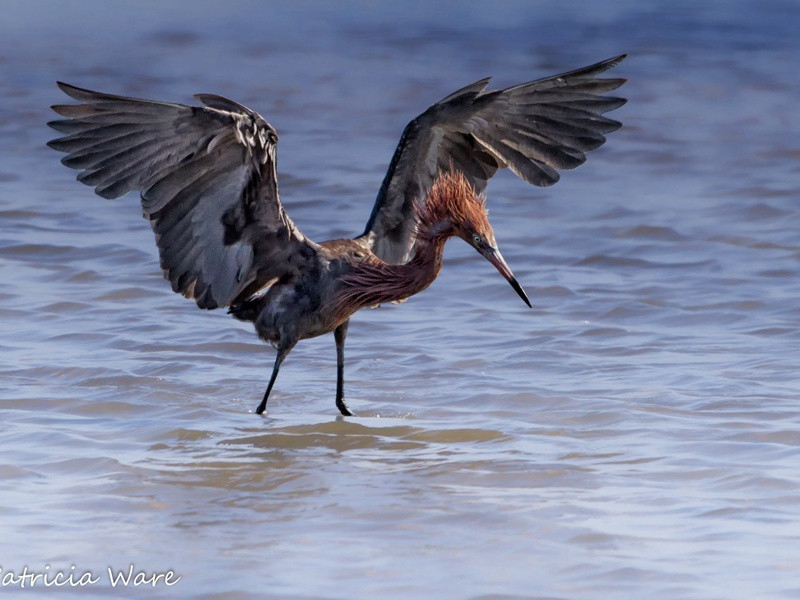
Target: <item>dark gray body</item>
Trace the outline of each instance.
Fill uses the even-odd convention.
[[[292,348],[298,341],[332,332],[360,307],[343,310],[337,300],[344,286],[344,276],[353,271],[353,265],[368,259],[377,260],[370,250],[357,240],[342,239],[328,241],[319,245],[317,260],[310,268],[272,284],[263,294],[233,306],[229,312],[241,320],[252,321],[260,338],[278,348]]]

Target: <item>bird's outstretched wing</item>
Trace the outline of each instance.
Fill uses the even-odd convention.
[[[490,78],[480,80],[457,91],[436,103],[408,124],[403,133],[384,180],[362,238],[367,241],[378,256],[389,262],[400,263],[407,259],[414,243],[413,202],[422,200],[439,172],[454,169],[463,173],[478,192],[484,191],[487,182],[498,169],[507,167],[524,180],[538,186],[553,185],[559,178],[558,170],[575,168],[586,160],[585,153],[605,143],[604,135],[619,128],[622,124],[601,115],[625,104],[626,99],[602,95],[621,86],[626,79],[596,79],[599,75],[621,62],[626,54],[584,68],[497,91],[484,91]]]
[[[276,131],[256,113],[224,97],[198,94],[196,98],[206,106],[193,106],[144,100],[99,93],[60,83],[59,88],[82,104],[52,106],[53,110],[67,119],[50,122],[49,126],[66,135],[48,143],[52,148],[67,153],[61,163],[81,171],[77,180],[94,187],[98,195],[113,199],[133,190],[140,190],[143,211],[154,229],[164,275],[171,282],[173,290],[195,300],[202,309],[232,305],[270,281],[303,266],[303,261],[315,261],[318,246],[304,238],[280,204],[276,176]]]

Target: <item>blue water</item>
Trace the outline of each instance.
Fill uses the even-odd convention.
[[[0,331],[0,579],[10,572],[92,572],[102,581],[79,589],[1,587],[9,597],[264,598],[795,598],[800,596],[800,332],[800,116],[800,6],[795,2],[651,2],[357,3],[161,2],[6,2],[0,25]],[[303,232],[317,240],[360,233],[403,126],[432,102],[488,74],[497,88],[578,67],[625,51],[631,54],[615,71],[630,80],[620,91],[630,103],[612,114],[626,125],[553,188],[535,189],[503,172],[488,187],[490,215],[502,252],[535,303],[531,312],[489,265],[458,240],[449,243],[443,273],[430,289],[403,304],[358,313],[348,335],[346,378],[353,418],[337,418],[334,404],[335,354],[332,336],[301,342],[284,364],[266,417],[252,415],[271,368],[274,352],[222,311],[199,311],[163,282],[150,229],[134,196],[111,202],[94,197],[46,146],[50,105],[64,100],[53,81],[148,98],[187,102],[198,92],[222,93],[259,111],[280,133],[279,171],[284,204]],[[151,573],[172,570],[182,579],[174,586],[110,588],[104,569],[131,566]]]

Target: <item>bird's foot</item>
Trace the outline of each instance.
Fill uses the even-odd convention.
[[[344,398],[336,398],[336,405],[340,412],[344,416],[356,416],[350,410],[347,406],[343,399]]]

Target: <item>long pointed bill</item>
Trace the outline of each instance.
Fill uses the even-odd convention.
[[[532,306],[525,292],[516,279],[498,249],[489,249],[487,252],[483,253],[484,257],[498,270],[527,305],[532,308]]]

